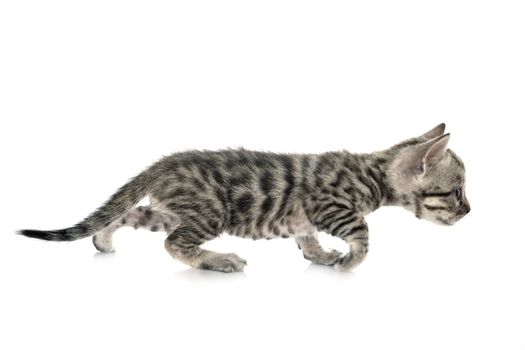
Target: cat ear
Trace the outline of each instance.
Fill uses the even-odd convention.
[[[393,146],[392,148],[400,148],[405,147],[408,145],[412,145],[418,143],[423,143],[431,140],[435,138],[443,135],[445,131],[445,127],[446,127],[445,123],[441,123],[432,129],[421,135],[417,137],[408,139],[401,142]]]
[[[436,137],[426,142],[415,147],[416,149],[417,158],[419,163],[418,169],[425,173],[431,168],[437,164],[442,160],[445,155],[446,148],[450,138],[450,134],[446,134],[441,136]]]
[[[444,134],[446,126],[445,123],[441,123],[432,129],[417,138],[425,141],[434,139],[435,138]]]

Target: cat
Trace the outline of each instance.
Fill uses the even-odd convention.
[[[20,234],[30,237],[54,241],[70,241],[92,236],[95,247],[102,252],[114,251],[112,240],[113,233],[123,226],[166,232],[165,248],[175,258],[191,267],[226,272],[243,271],[246,261],[234,253],[218,253],[199,247],[205,242],[215,238],[225,231],[232,235],[255,239],[265,239],[294,237],[305,258],[314,263],[332,266],[341,271],[349,271],[362,262],[368,251],[368,227],[364,216],[384,205],[400,206],[414,213],[416,217],[426,219],[439,224],[452,225],[465,216],[471,209],[465,193],[465,167],[459,157],[447,147],[451,134],[445,134],[445,124],[440,124],[423,135],[403,141],[386,150],[367,154],[353,154],[345,151],[316,154],[283,154],[249,151],[244,149],[216,151],[190,151],[172,154],[155,163],[119,189],[106,203],[80,223],[67,229],[50,231],[22,230]],[[323,231],[345,241],[349,246],[349,253],[323,249],[317,238],[317,231]],[[136,207],[137,203],[148,195],[151,205]]]

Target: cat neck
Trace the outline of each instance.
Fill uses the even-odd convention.
[[[393,151],[381,151],[372,153],[366,155],[366,159],[365,163],[367,167],[367,171],[370,177],[378,186],[381,192],[380,201],[380,206],[395,206],[400,205],[400,196],[395,189],[389,175],[390,168],[394,157]]]
[[[388,175],[393,158],[393,152],[383,151],[365,154],[355,154],[344,152],[345,161],[343,163],[346,169],[355,175],[358,182],[358,186],[366,187],[371,197],[370,205],[368,205],[370,212],[382,206],[400,205],[400,201],[399,196],[392,185]]]

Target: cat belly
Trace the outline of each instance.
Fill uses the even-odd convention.
[[[286,217],[280,220],[274,227],[272,231],[268,230],[265,231],[264,234],[271,235],[277,235],[281,236],[286,235],[295,236],[299,236],[311,234],[315,232],[315,228],[305,216],[301,215],[293,216]]]
[[[278,220],[265,223],[261,228],[257,229],[252,225],[245,225],[231,229],[229,233],[233,235],[246,238],[259,239],[264,239],[285,238],[309,235],[315,233],[316,229],[306,217],[305,215],[300,214],[298,215],[291,215]]]

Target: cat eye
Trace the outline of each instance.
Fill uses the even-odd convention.
[[[454,192],[455,195],[458,200],[461,200],[462,196],[462,190],[460,189],[456,189]]]

